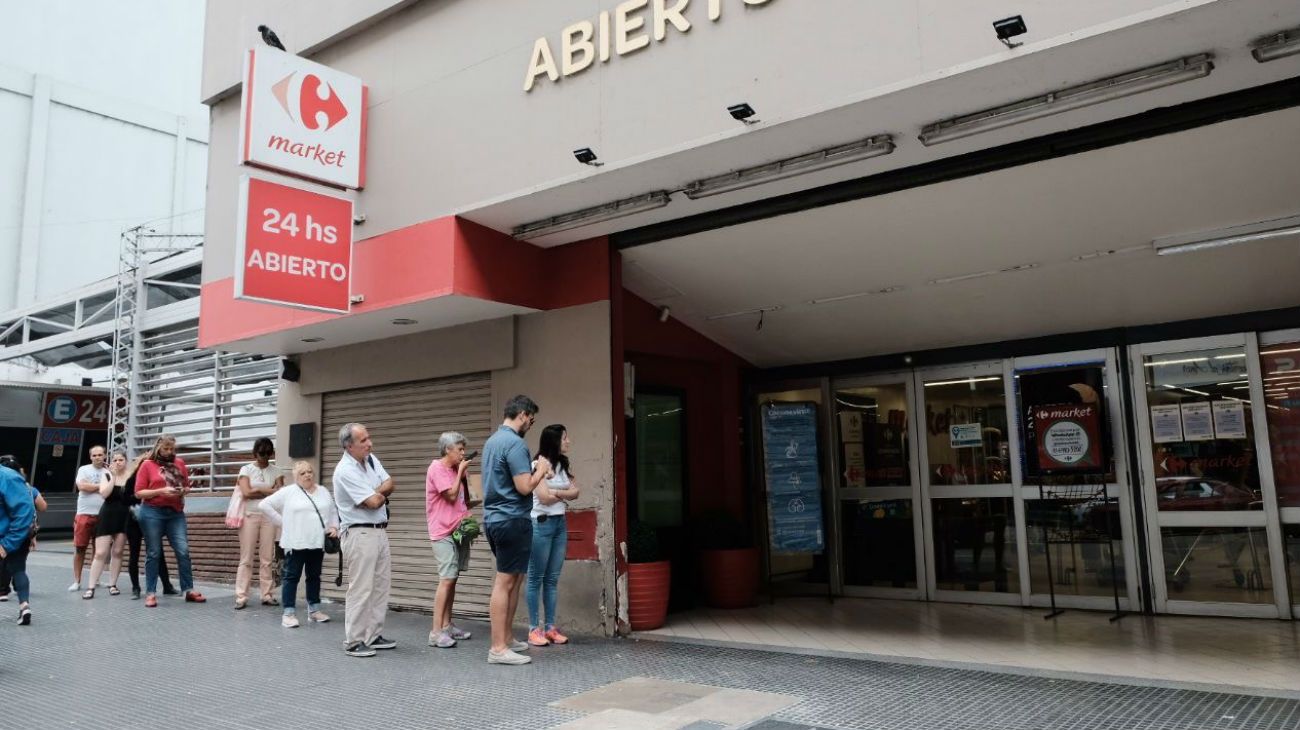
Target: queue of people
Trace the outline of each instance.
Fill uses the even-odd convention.
[[[536,403],[522,394],[506,403],[502,425],[482,446],[483,526],[472,515],[468,470],[478,454],[460,432],[441,433],[425,479],[426,522],[438,578],[427,645],[449,649],[473,636],[452,622],[457,580],[470,565],[472,541],[483,531],[493,554],[496,570],[490,602],[491,635],[486,659],[493,665],[530,664],[529,648],[569,642],[557,625],[557,590],[567,547],[566,505],[581,495],[568,455],[571,441],[564,425],[543,428],[537,455],[531,455],[525,439],[540,410]],[[292,485],[273,463],[275,452],[270,438],[255,441],[254,460],[241,469],[225,524],[240,531],[234,609],[247,607],[255,565],[261,604],[282,606],[281,625],[287,629],[301,626],[296,610],[298,585],[305,578],[308,623],[327,623],[331,617],[321,609],[321,580],[325,554],[341,552],[349,567],[344,626],[344,652],[351,657],[369,657],[398,645],[383,634],[392,581],[392,559],[387,531],[394,481],[374,452],[369,430],[362,423],[348,423],[338,433],[343,454],[331,473],[332,491],[319,485],[312,464],[301,460],[292,466]],[[145,607],[157,607],[157,582],[173,593],[163,555],[164,536],[172,550],[186,603],[207,602],[194,586],[184,505],[191,487],[188,467],[176,453],[176,438],[162,434],[151,448],[129,464],[127,454],[93,447],[90,462],[77,474],[78,512],[74,533],[74,590],[79,589],[87,550],[94,544],[86,600],[94,599],[102,574],[109,572],[108,592],[116,597],[124,547],[129,544],[133,597],[139,598],[138,555],[141,537],[145,546]],[[26,559],[35,539],[35,512],[44,502],[10,457],[0,457],[0,552],[4,571],[0,599],[6,601],[11,580],[20,602],[19,624],[31,625]],[[512,629],[521,594],[526,598],[530,626],[525,640],[515,639]],[[277,544],[284,561],[278,601],[274,590],[273,571]]]

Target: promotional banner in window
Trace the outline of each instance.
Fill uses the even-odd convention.
[[[762,431],[767,489],[769,505],[770,541],[773,553],[821,553],[825,549],[821,497],[822,491],[817,432],[817,405],[810,402],[792,403],[769,403],[762,407]]]
[[[1038,463],[1044,473],[1050,474],[1063,472],[1084,473],[1100,473],[1103,469],[1100,409],[1097,403],[1080,404],[1057,404],[1037,406],[1032,411]]]

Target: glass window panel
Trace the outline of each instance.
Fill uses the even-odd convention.
[[[911,500],[844,500],[841,504],[841,520],[843,540],[844,580],[847,585],[905,588],[917,588],[916,562],[912,506]]]
[[[1149,412],[1146,421],[1152,435],[1152,453],[1158,509],[1165,511],[1228,511],[1262,509],[1244,347],[1147,356],[1144,361]]]
[[[1261,348],[1261,370],[1264,386],[1264,396],[1275,482],[1279,503],[1284,507],[1300,507],[1300,341]]]
[[[937,589],[991,592],[1019,593],[1019,581],[1013,500],[1009,498],[990,498],[986,499],[932,499],[936,584]]]
[[[925,383],[925,431],[930,483],[935,485],[1000,484],[1010,483],[1009,446],[1003,377],[998,375],[929,381]]]
[[[1165,527],[1161,531],[1166,583],[1169,600],[1266,604],[1274,602],[1269,554],[1265,527]]]
[[[1050,465],[1041,464],[1035,430],[1034,408],[1044,406],[1097,404],[1100,410],[1099,423],[1105,469],[1105,478],[1108,483],[1115,483],[1115,450],[1106,405],[1107,374],[1103,362],[1017,371],[1015,379],[1016,395],[1022,428],[1021,455],[1025,485],[1077,485],[1095,483],[1098,478],[1085,473],[1044,475],[1043,470]]]
[[[838,479],[841,488],[855,488],[889,486],[910,486],[909,449],[907,426],[906,386],[902,383],[839,389],[835,394],[841,470]]]
[[[636,477],[637,493],[637,518],[655,527],[676,527],[682,524],[684,481],[683,445],[684,441],[683,403],[681,396],[639,392],[635,396]]]
[[[1117,496],[1112,492],[1108,501],[1104,501],[1099,492],[1089,497],[1055,500],[1027,500],[1025,504],[1032,591],[1039,594],[1048,594],[1048,555],[1045,545],[1051,544],[1051,572],[1056,595],[1113,596],[1113,583],[1118,583],[1121,596],[1127,594],[1121,524]],[[1113,548],[1114,563],[1112,572],[1111,552]]]

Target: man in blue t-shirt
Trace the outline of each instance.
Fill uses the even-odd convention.
[[[512,628],[522,586],[528,570],[532,541],[531,494],[551,473],[551,464],[542,456],[532,463],[524,436],[532,425],[539,410],[538,405],[526,396],[519,395],[510,399],[504,408],[504,424],[485,442],[481,464],[484,499],[484,530],[496,561],[497,570],[490,601],[491,643],[488,658],[490,664],[522,665],[532,660],[517,652],[526,651],[529,645],[512,637]]]

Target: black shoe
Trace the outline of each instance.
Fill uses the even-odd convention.
[[[171,586],[165,586],[163,592],[164,595],[179,595],[180,592]]]
[[[376,654],[375,650],[361,642],[358,642],[345,649],[345,653],[349,656],[354,657],[371,657]]]
[[[132,600],[139,600],[141,597],[141,588],[132,588]]]
[[[370,649],[383,650],[393,649],[397,646],[397,642],[390,639],[386,639],[381,635],[375,637],[368,645]]]
[[[20,608],[20,613],[16,623],[21,626],[26,626],[31,625],[32,619],[32,613],[29,607]]]

